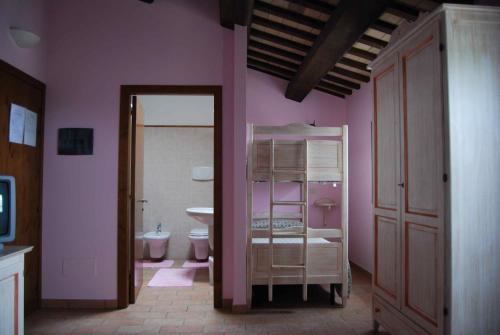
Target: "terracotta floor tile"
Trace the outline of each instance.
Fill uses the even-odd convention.
[[[310,288],[311,292],[309,301],[304,303],[300,299],[301,294],[292,290],[281,297],[287,297],[282,302],[279,298],[280,288],[275,291],[276,300],[271,304],[267,303],[266,287],[261,293],[259,287],[254,290],[254,308],[248,314],[232,314],[227,311],[213,309],[213,289],[208,283],[208,271],[198,270],[193,287],[182,288],[176,287],[168,288],[146,287],[157,269],[145,269],[144,285],[135,304],[123,310],[110,311],[96,310],[82,310],[42,309],[26,319],[26,334],[36,335],[61,334],[83,335],[112,334],[209,334],[220,335],[224,334],[283,335],[313,334],[318,335],[328,334],[365,335],[373,334],[371,318],[371,289],[370,278],[362,273],[353,271],[354,280],[351,295],[346,308],[335,308],[328,303],[328,293],[316,286]],[[180,267],[183,262],[178,260],[174,266]],[[382,331],[378,334],[386,334]]]

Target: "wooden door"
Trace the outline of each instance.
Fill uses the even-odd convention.
[[[138,103],[136,95],[132,99],[131,126],[131,178],[130,183],[132,191],[131,202],[130,206],[131,210],[131,245],[131,266],[130,297],[130,302],[134,304],[143,283],[143,273],[142,262],[144,247],[142,236],[143,234],[143,214],[145,201],[144,198],[144,188],[143,184],[144,170],[144,114],[141,105]]]
[[[374,292],[380,295],[396,307],[400,307],[401,293],[400,281],[401,266],[400,195],[400,191],[398,185],[400,178],[400,126],[398,86],[398,57],[393,56],[374,73],[374,98],[373,139],[374,165],[373,169],[374,191],[374,271],[373,282]]]
[[[29,314],[38,308],[40,303],[41,275],[40,257],[41,253],[41,210],[43,131],[44,104],[45,90],[45,85],[0,60],[0,174],[14,176],[16,180],[16,236],[15,241],[6,245],[28,245],[34,247],[33,251],[26,254],[25,263],[25,313]],[[37,126],[36,147],[9,142],[9,130],[10,108],[12,103],[25,107],[37,114]]]
[[[403,158],[403,180],[404,184],[402,221],[403,225],[402,237],[403,249],[403,312],[432,333],[437,333],[442,326],[443,304],[443,255],[442,251],[443,221],[443,159],[441,57],[438,24],[434,25],[408,41],[402,49],[400,60],[402,74],[401,91],[402,100]]]

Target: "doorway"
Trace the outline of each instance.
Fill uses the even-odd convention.
[[[222,308],[222,164],[222,86],[176,86],[154,85],[143,86],[131,85],[125,85],[121,88],[120,107],[119,160],[118,218],[118,241],[117,298],[118,308],[126,308],[130,303],[134,303],[142,285],[142,268],[136,260],[143,256],[137,247],[136,230],[136,220],[140,220],[140,216],[142,211],[143,199],[141,194],[136,194],[136,182],[140,182],[140,166],[136,166],[136,144],[142,140],[143,127],[141,131],[141,116],[137,112],[137,96],[167,95],[186,96],[213,96],[213,175],[213,242],[214,268],[213,272],[214,294],[214,308]]]

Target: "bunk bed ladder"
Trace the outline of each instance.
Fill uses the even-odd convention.
[[[303,300],[307,301],[307,268],[308,224],[308,176],[307,172],[308,162],[308,142],[304,139],[302,158],[303,156],[303,169],[291,170],[275,169],[275,141],[271,138],[270,143],[269,176],[270,205],[269,232],[268,262],[269,266],[268,271],[268,300],[272,302],[273,296],[273,287],[274,269],[301,269],[303,277]],[[287,265],[283,264],[274,264],[274,244],[273,237],[298,237],[303,239],[302,248],[302,264]],[[299,206],[301,209],[303,228],[301,233],[287,232],[275,233],[273,226],[274,206]],[[295,173],[301,175],[301,199],[298,201],[276,201],[274,197],[274,188],[276,181],[276,175],[281,173]]]

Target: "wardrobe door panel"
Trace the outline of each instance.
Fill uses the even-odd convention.
[[[380,71],[374,78],[374,95],[375,99],[374,120],[374,186],[375,208],[397,211],[399,194],[397,185],[399,182],[399,113],[399,105],[397,71],[396,59]]]
[[[403,47],[400,56],[401,71],[402,121],[402,155],[404,183],[402,220],[404,227],[402,234],[403,266],[402,294],[403,298],[402,309],[404,313],[431,333],[439,333],[442,329],[443,291],[443,252],[442,248],[443,224],[443,153],[442,114],[441,59],[439,29],[438,24],[435,24],[409,40]]]
[[[399,259],[400,238],[398,224],[397,220],[391,218],[380,216],[375,216],[375,257],[374,290],[377,294],[382,296],[389,302],[395,306],[399,306],[399,297],[400,287],[399,283],[400,273],[400,257]]]
[[[400,133],[398,63],[398,55],[394,55],[373,71],[374,99],[373,134],[373,169],[374,227],[375,236],[374,243],[374,271],[373,282],[374,292],[399,309],[401,305],[401,252],[400,189],[398,185],[401,179],[400,166]]]

